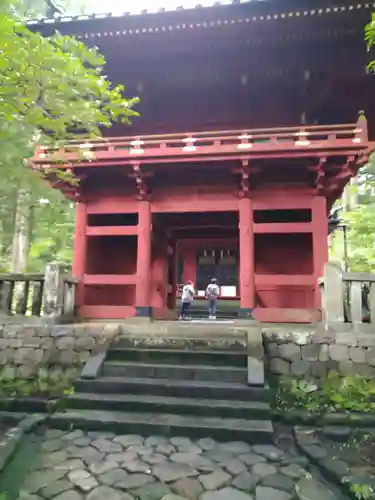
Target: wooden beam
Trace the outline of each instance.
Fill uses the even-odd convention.
[[[257,287],[266,286],[283,286],[287,287],[314,286],[315,284],[315,278],[313,274],[304,275],[290,274],[255,274],[255,283]]]
[[[97,199],[87,202],[87,214],[123,214],[134,213],[138,211],[138,202],[136,199],[129,196],[112,196],[100,197],[99,194]]]
[[[238,199],[233,197],[232,199],[228,198],[226,199],[220,198],[220,201],[212,199],[212,196],[208,199],[202,194],[189,202],[190,197],[189,196],[179,199],[165,199],[161,200],[155,199],[153,200],[151,209],[153,213],[167,213],[172,212],[176,213],[201,212],[231,212],[238,210]]]
[[[135,307],[131,306],[124,306],[102,305],[85,305],[80,308],[80,317],[84,318],[99,319],[120,319],[134,317],[135,315]]]
[[[268,234],[273,233],[278,234],[301,233],[312,233],[312,223],[292,223],[260,223],[254,224],[254,233],[263,234]]]
[[[311,209],[312,203],[312,193],[309,195],[296,197],[290,196],[286,197],[284,196],[280,196],[276,193],[269,192],[268,196],[260,197],[260,195],[258,199],[258,193],[255,194],[254,201],[254,206],[255,210],[284,210]]]
[[[132,285],[136,284],[136,275],[134,274],[129,275],[111,274],[84,274],[83,279],[83,284],[86,285]]]
[[[86,236],[117,236],[138,235],[138,226],[94,226],[86,228]]]

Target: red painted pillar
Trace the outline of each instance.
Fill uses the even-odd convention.
[[[152,288],[151,305],[156,308],[160,310],[166,308],[166,296],[165,298],[166,284],[165,259],[162,255],[158,255],[152,263]]]
[[[195,248],[186,248],[183,252],[183,282],[185,285],[188,281],[192,281],[195,285],[196,281],[196,270],[197,266],[196,257],[196,252]]]
[[[72,271],[73,277],[79,280],[76,290],[76,305],[78,316],[79,314],[79,308],[84,305],[84,287],[83,280],[85,272],[86,256],[86,237],[87,215],[87,209],[85,203],[79,202],[81,203],[76,203],[75,212],[75,221],[74,244]]]
[[[326,198],[323,196],[314,196],[312,204],[312,215],[313,259],[313,265],[315,282],[314,297],[314,307],[321,307],[321,294],[318,282],[319,278],[323,276],[324,265],[328,260],[328,219]]]
[[[139,202],[138,211],[138,234],[137,257],[136,299],[136,316],[145,316],[147,317],[151,315],[150,291],[151,283],[151,250],[152,222],[151,205],[149,201],[143,200]]]
[[[239,273],[240,293],[240,316],[245,317],[249,317],[255,304],[255,292],[254,269],[254,244],[253,221],[253,203],[251,199],[247,198],[241,198],[239,201],[239,237],[240,259]]]
[[[159,241],[158,247],[152,262],[152,290],[151,305],[154,309],[153,312],[154,314],[156,309],[159,316],[165,311],[167,306],[167,296],[168,274],[168,256],[167,241]]]
[[[175,241],[170,241],[169,246],[171,251],[168,254],[168,265],[170,268],[169,285],[171,285],[171,290],[167,298],[167,306],[169,310],[174,310],[176,306],[177,282],[178,255],[177,249],[177,245]]]

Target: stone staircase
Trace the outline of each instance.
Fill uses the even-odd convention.
[[[208,313],[207,308],[197,306],[193,306],[189,311],[189,316],[194,319],[208,319]],[[234,310],[226,309],[222,310],[218,309],[215,317],[219,320],[229,320],[229,319],[233,320],[238,318],[237,310],[233,309]],[[179,313],[179,309],[177,312]]]
[[[121,337],[99,361],[94,359],[89,362],[75,386],[75,393],[64,400],[64,411],[54,414],[51,422],[58,427],[74,426],[91,430],[103,430],[133,434],[150,435],[185,436],[193,438],[211,437],[220,440],[242,440],[253,443],[269,443],[273,441],[273,428],[270,418],[270,407],[268,401],[268,389],[264,382],[261,335],[253,328],[254,335],[249,334],[236,338],[225,333],[232,327],[211,327],[211,333],[204,338],[198,335],[204,327],[200,325],[183,325],[184,337],[177,335],[173,338]],[[185,338],[188,331],[194,338]],[[94,367],[94,372],[89,368],[90,362]]]
[[[227,320],[229,319],[233,320],[238,318],[238,310],[239,304],[234,304],[234,305],[230,302],[219,301],[216,315],[217,319]],[[194,301],[188,313],[189,316],[194,319],[208,319],[208,305],[207,301],[202,300],[198,300]],[[178,305],[175,312],[179,315],[180,309],[180,304],[178,300]]]

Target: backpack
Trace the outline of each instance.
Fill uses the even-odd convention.
[[[207,288],[207,297],[208,299],[212,299],[217,298],[217,297],[219,293],[219,289],[218,285],[214,284],[210,284]]]

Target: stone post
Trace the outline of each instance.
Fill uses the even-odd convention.
[[[62,284],[63,288],[63,309],[62,314],[67,317],[74,317],[75,311],[76,284],[67,281]]]
[[[61,317],[63,313],[63,305],[64,285],[62,279],[61,267],[56,263],[51,263],[46,265],[44,279],[43,301],[44,309],[44,317],[52,319],[56,319]]]
[[[340,322],[344,322],[344,298],[343,275],[342,269],[338,263],[332,262],[327,262],[324,267],[324,278],[322,303],[323,309],[323,318],[325,323]]]

